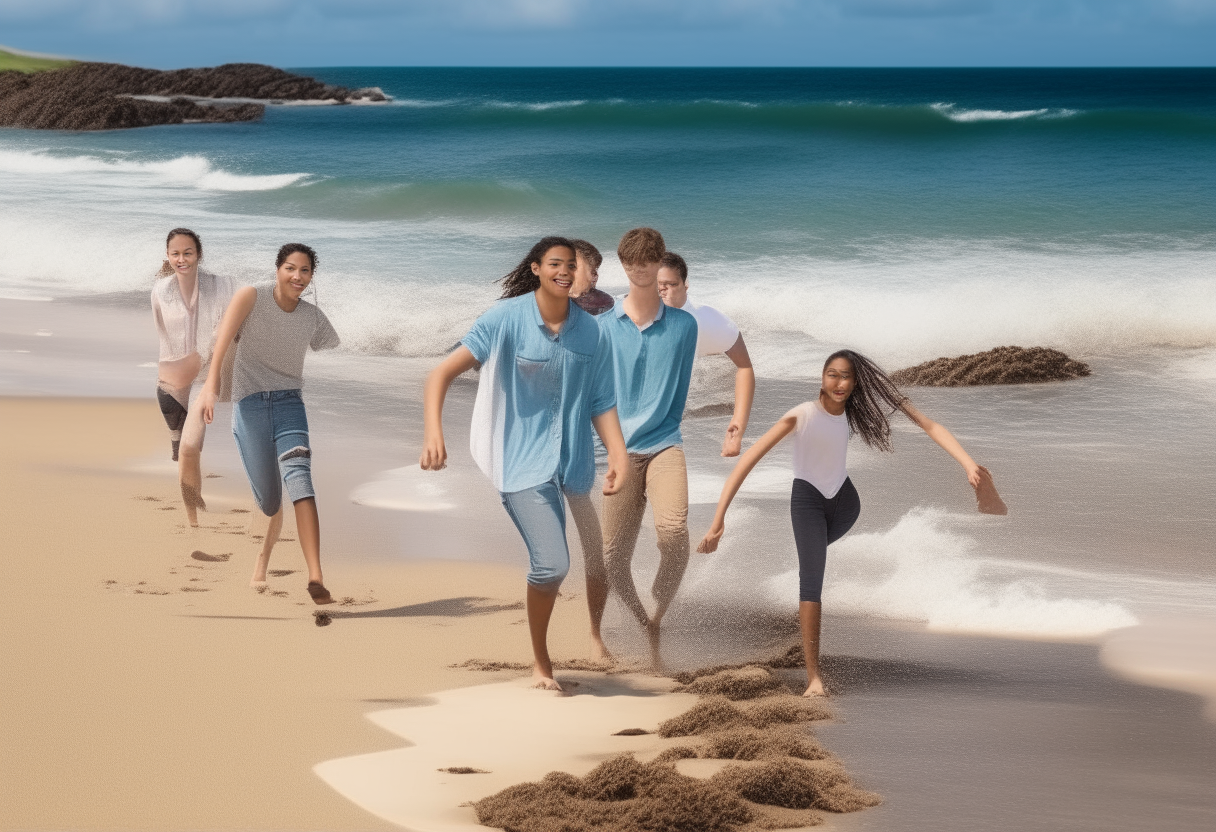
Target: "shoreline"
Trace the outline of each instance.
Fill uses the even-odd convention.
[[[24,796],[0,809],[2,829],[175,829],[391,829],[316,779],[312,769],[328,760],[401,749],[401,741],[365,718],[386,706],[511,678],[513,671],[487,673],[450,667],[467,659],[528,662],[526,634],[520,625],[523,564],[362,559],[357,541],[328,533],[323,561],[336,598],[350,599],[330,626],[316,627],[299,574],[271,579],[271,592],[260,596],[246,586],[257,544],[247,537],[249,496],[230,478],[209,479],[211,506],[197,532],[182,527],[173,471],[131,464],[165,451],[159,414],[151,401],[0,397],[0,417],[10,428],[0,440],[0,462],[18,474],[1,485],[0,500],[23,519],[12,533],[11,584],[23,588],[7,605],[10,636],[1,648],[9,682],[2,728],[16,750],[0,763],[4,792]],[[1097,646],[936,634],[912,624],[833,617],[826,619],[824,665],[838,691],[831,702],[840,719],[815,730],[863,786],[884,795],[884,806],[829,820],[834,829],[972,829],[975,812],[994,813],[994,828],[1009,828],[1027,798],[1060,822],[1082,808],[1096,829],[1118,816],[1182,831],[1197,817],[1216,818],[1216,773],[1198,763],[1216,744],[1216,725],[1204,719],[1199,698],[1119,681],[1100,665]],[[708,609],[713,628],[686,614],[672,618],[668,658],[677,669],[771,655],[791,640],[792,622]],[[550,629],[555,658],[586,656],[586,612],[576,571]],[[643,652],[641,634],[609,615],[605,634],[624,656]],[[1168,799],[1147,781],[1127,780],[1149,760],[1173,782]],[[286,538],[271,563],[272,569],[301,569],[300,554]],[[1116,798],[1105,785],[1111,776],[1130,785]],[[233,801],[258,782],[257,800]],[[197,560],[192,552],[231,557],[225,561]]]

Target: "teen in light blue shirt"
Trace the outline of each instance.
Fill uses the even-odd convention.
[[[501,301],[480,317],[461,342],[481,367],[482,380],[474,409],[470,446],[475,461],[500,492],[517,492],[555,479],[564,490],[579,493],[589,492],[595,476],[591,420],[615,407],[612,354],[593,317],[575,305],[557,334],[547,329],[533,292]]]
[[[604,499],[602,518],[605,559],[609,584],[647,631],[656,670],[662,665],[659,649],[661,621],[678,590],[689,559],[687,467],[681,444],[680,425],[687,397],[697,342],[697,320],[686,311],[663,306],[656,283],[661,259],[667,251],[662,236],[653,228],[637,228],[626,233],[618,246],[618,256],[631,286],[627,295],[597,319],[603,335],[612,347],[618,410],[628,453],[629,470],[622,488]],[[633,579],[631,564],[646,504],[652,506],[659,553],[659,566],[653,585],[654,611],[648,613],[640,599]]]
[[[577,261],[573,245],[565,238],[547,237],[504,279],[503,299],[479,319],[462,342],[428,377],[424,394],[425,433],[420,468],[433,471],[445,467],[447,457],[442,428],[442,404],[454,378],[480,364],[481,373],[469,445],[476,462],[499,490],[502,503],[527,545],[530,561],[526,604],[534,658],[535,686],[558,691],[547,647],[547,629],[559,588],[569,568],[563,493],[587,495],[595,476],[591,429],[593,424],[608,450],[609,461],[604,483],[604,495],[615,493],[623,480],[627,457],[614,404],[614,384],[609,350],[595,322],[568,297]]]
[[[634,454],[653,454],[682,442],[680,428],[689,388],[698,332],[696,320],[690,313],[660,304],[653,320],[641,328],[626,314],[624,300],[618,298],[612,310],[596,319],[611,348],[616,381],[618,414],[628,453]]]

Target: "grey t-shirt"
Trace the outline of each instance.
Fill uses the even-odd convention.
[[[256,301],[240,331],[233,374],[232,401],[236,402],[253,393],[303,388],[303,361],[308,348],[319,350],[337,347],[341,341],[325,314],[311,303],[300,300],[295,310],[289,313],[280,308],[273,298],[273,285],[256,287]]]

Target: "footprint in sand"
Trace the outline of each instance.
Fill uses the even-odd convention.
[[[185,592],[205,592],[210,591],[210,588],[202,587],[183,586],[180,591]]]
[[[437,771],[453,774],[488,774],[492,772],[486,770],[474,768],[466,766],[453,766],[455,767],[439,768]]]
[[[230,513],[237,514],[245,514],[250,513],[250,510],[237,508],[232,508],[234,509],[230,509]]]
[[[135,496],[133,499],[141,501],[148,501],[159,502],[161,499],[154,496]]]
[[[277,590],[269,592],[271,595],[277,597],[286,597],[290,594],[286,591]]]
[[[164,506],[159,508],[159,510],[164,511],[168,511],[177,510],[177,506]]]
[[[296,570],[289,570],[278,569],[274,570],[270,570],[268,574],[273,577],[283,577],[295,574]]]
[[[217,555],[212,555],[199,550],[195,550],[190,555],[194,560],[209,562],[227,562],[231,556],[231,552]]]
[[[205,475],[205,478],[222,478],[222,475],[217,474],[213,473],[209,473]]]

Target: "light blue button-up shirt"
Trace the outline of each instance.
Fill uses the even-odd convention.
[[[558,334],[551,333],[542,318],[533,293],[499,301],[476,321],[462,343],[482,366],[469,446],[476,463],[501,493],[517,492],[556,479],[564,489],[573,493],[588,493],[595,479],[591,419],[615,407],[614,381],[611,352],[594,318],[570,301],[568,316]]]
[[[695,318],[688,312],[660,304],[656,319],[641,331],[625,313],[622,299],[618,299],[613,309],[595,319],[611,347],[613,365],[615,373],[617,409],[628,453],[651,454],[681,443],[680,425],[685,407],[696,350],[698,328]]]

